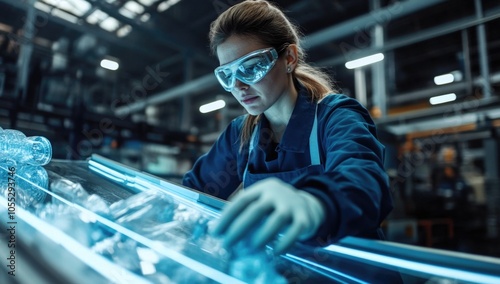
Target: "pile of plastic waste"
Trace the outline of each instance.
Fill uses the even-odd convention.
[[[0,179],[0,191],[1,195],[65,233],[88,249],[152,283],[207,283],[224,282],[213,276],[224,274],[245,283],[286,283],[284,277],[277,272],[274,265],[275,258],[268,248],[255,251],[249,250],[244,241],[231,248],[223,248],[221,239],[207,233],[218,217],[159,189],[146,190],[114,203],[109,204],[97,194],[90,194],[80,183],[52,172],[48,175],[44,167],[52,159],[52,146],[46,138],[39,136],[26,137],[23,133],[17,130],[0,128],[0,171],[7,174],[7,178]]]

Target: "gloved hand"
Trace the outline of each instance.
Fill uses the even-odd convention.
[[[273,240],[275,236],[282,232],[284,233],[273,250],[276,255],[283,253],[298,240],[305,240],[313,236],[325,219],[325,210],[322,203],[314,196],[304,191],[298,190],[292,186],[276,178],[270,178],[258,182],[236,195],[234,199],[225,207],[219,220],[212,232],[217,235],[224,235],[224,244],[227,248],[255,230],[254,237],[251,243],[254,248],[258,248]],[[266,218],[265,222],[261,221]]]

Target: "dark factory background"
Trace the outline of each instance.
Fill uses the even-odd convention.
[[[424,246],[500,257],[499,224],[500,220],[499,145],[500,121],[500,0],[413,0],[399,1],[281,0],[275,1],[302,30],[309,62],[328,71],[344,94],[357,98],[369,109],[377,124],[380,139],[386,147],[386,163],[396,207],[383,225],[389,240]],[[203,154],[230,120],[244,113],[243,107],[218,85],[212,71],[218,64],[217,58],[209,53],[207,33],[211,22],[229,6],[242,1],[216,0],[0,0],[0,127],[20,130],[29,135],[43,135],[52,142],[54,159],[83,160],[96,153],[133,167],[176,182],[199,155]],[[346,69],[346,62],[374,54],[383,55],[383,60],[363,67]],[[210,112],[200,112],[200,106],[217,101],[223,107]]]

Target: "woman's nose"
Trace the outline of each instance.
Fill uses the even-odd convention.
[[[242,90],[240,89],[245,89],[249,87],[249,85],[244,83],[237,79],[235,81],[235,88],[239,89]]]

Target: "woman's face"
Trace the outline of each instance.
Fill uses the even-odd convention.
[[[238,101],[247,111],[250,115],[257,115],[263,113],[275,104],[287,91],[289,87],[288,75],[286,70],[287,66],[285,56],[279,57],[274,66],[259,82],[249,85],[242,82],[237,79],[234,87],[231,92]],[[247,54],[256,50],[271,47],[262,44],[253,37],[233,35],[217,47],[217,55],[221,66],[233,61]]]

